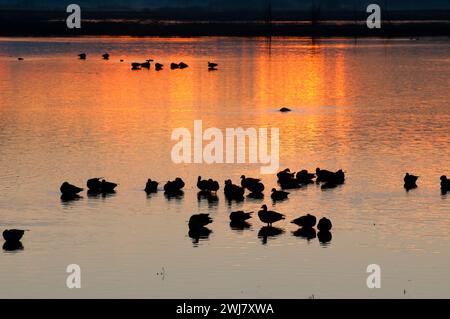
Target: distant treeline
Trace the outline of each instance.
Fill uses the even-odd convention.
[[[381,29],[368,29],[364,22],[369,14],[364,11],[321,11],[319,7],[312,11],[295,11],[289,12],[272,10],[269,6],[268,10],[214,12],[203,8],[163,9],[128,11],[82,10],[82,29],[68,29],[65,22],[68,15],[64,10],[0,10],[0,36],[45,36],[84,35],[185,36],[221,35],[238,36],[265,36],[269,35],[304,36],[450,36],[450,11],[441,10],[437,11],[432,10],[419,12],[415,11],[390,11],[382,13],[383,25]],[[347,23],[339,23],[329,22],[337,20]],[[284,23],[284,21],[293,21],[293,23]]]

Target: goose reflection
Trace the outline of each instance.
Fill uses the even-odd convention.
[[[231,221],[229,224],[231,229],[235,231],[241,232],[248,229],[251,229],[251,224],[246,221]]]
[[[309,241],[316,238],[317,237],[316,230],[313,228],[303,227],[293,232],[293,235],[296,237],[307,239]]]
[[[332,239],[332,235],[331,232],[327,231],[319,231],[317,235],[318,238],[320,242],[321,243],[325,246],[327,246]]]
[[[83,198],[83,197],[77,194],[67,195],[69,194],[64,194],[62,195],[61,195],[60,199],[63,204],[66,204],[78,201]]]
[[[197,194],[197,198],[199,202],[203,200],[209,201],[207,202],[209,203],[217,203],[219,199],[217,195],[217,194],[209,192],[210,191],[199,191]]]
[[[179,201],[183,199],[184,195],[184,191],[180,190],[179,191],[169,192],[164,192],[164,196],[165,196],[167,200],[177,200]]]
[[[101,198],[103,199],[113,197],[116,195],[116,191],[108,192],[105,193],[101,192],[100,193],[96,191],[88,190],[87,192],[88,198],[93,199],[97,198]]]
[[[189,229],[188,236],[191,238],[193,243],[195,247],[197,247],[200,241],[204,241],[209,239],[209,237],[212,232],[213,231],[208,228],[203,226],[200,226],[196,227],[190,227]]]
[[[5,243],[4,241],[3,247],[2,247],[4,251],[10,252],[22,250],[24,249],[23,244],[22,245],[21,241],[6,241]]]
[[[285,231],[281,229],[276,227],[270,226],[265,226],[261,228],[258,233],[258,238],[261,238],[263,246],[264,245],[266,245],[268,241],[269,238],[275,238],[283,234],[284,232]]]

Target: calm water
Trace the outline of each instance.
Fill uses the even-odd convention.
[[[450,106],[450,42],[446,40],[345,40],[273,39],[229,38],[175,39],[109,38],[59,39],[0,39],[0,229],[13,228],[31,229],[23,239],[24,251],[0,253],[0,297],[50,297],[223,298],[327,298],[342,297],[395,298],[450,297],[450,195],[440,195],[439,176],[450,173]],[[219,203],[197,202],[196,176],[238,180],[242,173],[259,178],[259,165],[174,165],[170,159],[172,129],[182,127],[193,130],[193,121],[199,119],[206,128],[280,127],[280,167],[346,169],[349,179],[343,187],[327,192],[314,185],[290,193],[290,199],[273,207],[267,192],[265,201],[250,200],[229,206],[220,190]],[[241,232],[230,229],[227,216],[233,210],[257,211],[263,203],[287,215],[288,220],[275,225],[285,232],[264,242],[257,235],[263,225],[258,219],[251,220],[252,228]],[[102,176],[120,183],[117,194],[107,198],[84,197],[76,202],[61,203],[58,186],[65,180],[84,186],[88,177]],[[330,217],[334,224],[332,241],[326,245],[292,236],[296,228],[288,221],[305,213]],[[148,198],[142,190],[148,177],[164,182],[181,175],[187,183],[184,199],[168,201],[161,192]],[[214,220],[210,237],[195,244],[188,234],[187,219],[195,212],[210,212]],[[382,289],[370,291],[366,285],[366,266],[379,263],[382,270]],[[66,265],[79,264],[82,270],[82,290],[66,289]],[[166,65],[165,71],[131,71],[128,63],[152,57]],[[421,176],[419,189],[406,193],[402,187],[404,173],[409,171]],[[186,61],[191,67],[182,71],[169,71],[169,62]],[[206,61],[220,62],[219,72],[207,72]],[[274,175],[262,176],[268,190],[275,185]],[[285,105],[295,111],[283,115],[275,111]],[[77,54],[86,50],[88,61],[77,61]],[[108,50],[112,60],[102,62],[100,55]]]

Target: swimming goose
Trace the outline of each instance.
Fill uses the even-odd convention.
[[[109,60],[110,55],[107,53],[106,53],[102,55],[103,59],[105,60]]]
[[[263,205],[258,213],[258,215],[261,221],[271,227],[273,223],[286,219],[284,215],[274,211],[268,211],[266,205]]]
[[[155,65],[155,70],[157,71],[161,71],[163,68],[163,64],[157,63]]]
[[[104,179],[98,178],[92,178],[87,181],[87,186],[90,193],[101,193],[105,194],[110,193],[114,193],[115,189],[118,185],[115,183],[109,182]]]
[[[284,200],[288,198],[289,193],[284,191],[279,191],[274,188],[273,187],[271,197],[273,201],[280,201]]]
[[[188,65],[186,63],[182,62],[179,63],[179,68],[182,69],[188,68]]]
[[[308,228],[313,228],[316,224],[317,220],[315,216],[308,214],[307,215],[300,217],[292,221],[291,223],[298,225],[299,227]]]
[[[284,107],[279,110],[279,111],[283,113],[291,112],[291,109]]]
[[[208,68],[217,68],[218,66],[218,64],[217,63],[209,62],[208,63]]]
[[[171,63],[171,65],[170,66],[172,70],[177,69],[181,68],[180,67],[180,65],[176,63]]]
[[[193,215],[190,217],[188,225],[189,225],[189,228],[198,228],[203,227],[213,222],[212,218],[210,218],[209,214],[196,214],[198,215]]]
[[[330,220],[324,217],[325,218],[320,219],[318,224],[317,227],[319,231],[325,232],[329,232],[332,228],[332,224]]]
[[[242,175],[241,178],[241,186],[248,189],[250,187],[254,186],[262,181],[259,179],[252,178],[248,178],[244,175]]]
[[[407,172],[404,178],[404,186],[407,190],[412,189],[417,187],[417,180],[420,178],[417,176],[411,175],[408,173]]]
[[[440,178],[441,182],[441,190],[444,191],[450,191],[450,181],[445,175]]]
[[[157,190],[159,183],[150,179],[149,178],[146,184],[145,191],[147,194],[156,193],[157,193]]]
[[[148,69],[150,69],[151,63],[152,60],[146,60],[146,62],[142,63],[141,62],[141,67]]]
[[[207,180],[203,180],[202,181],[201,176],[198,176],[197,186],[200,190],[205,192],[208,191],[208,182]]]
[[[299,183],[306,184],[312,183],[314,178],[316,177],[316,175],[308,172],[307,170],[302,170],[296,174],[296,178]]]
[[[232,222],[243,222],[251,218],[252,218],[252,216],[253,212],[245,213],[247,212],[241,211],[234,211],[236,212],[232,212],[229,217]]]
[[[291,173],[290,169],[288,168],[286,168],[286,169],[277,173],[278,180],[281,181],[290,180],[294,178],[295,174],[296,173]]]
[[[220,189],[220,186],[218,182],[213,180],[214,179],[208,179],[207,184],[207,189],[211,192],[215,193],[216,192]]]
[[[65,182],[61,185],[60,190],[62,194],[62,195],[69,196],[73,196],[83,191],[83,188],[80,188],[76,186],[72,185],[67,182]]]
[[[173,194],[178,193],[183,189],[185,185],[184,181],[180,178],[177,178],[173,181],[168,181],[164,187],[165,192],[168,194]]]
[[[225,195],[228,199],[242,200],[245,192],[244,188],[242,188],[234,184],[233,185],[231,180],[226,180],[225,183],[224,191]]]
[[[109,182],[104,179],[101,182],[101,189],[102,193],[113,193],[115,192],[115,188],[119,185],[118,184],[111,182]]]
[[[316,168],[316,172],[317,180],[315,180],[319,183],[320,182],[327,182],[333,179],[334,177],[334,173],[330,171],[326,170],[323,170],[319,168]]]
[[[78,55],[80,60],[85,60],[87,56],[85,53],[82,53]]]
[[[25,230],[13,229],[9,230],[5,230],[3,233],[3,237],[5,241],[10,242],[19,242],[22,238],[25,232]]]

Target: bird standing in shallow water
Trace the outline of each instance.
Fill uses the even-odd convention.
[[[286,219],[284,215],[274,211],[268,211],[267,206],[263,205],[258,213],[258,215],[261,221],[271,227],[273,223]]]

